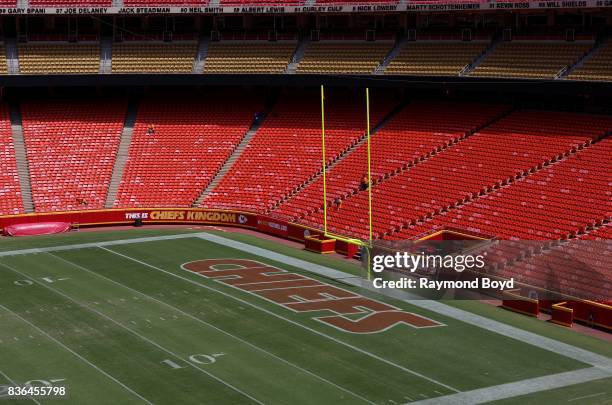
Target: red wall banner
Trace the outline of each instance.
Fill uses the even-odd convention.
[[[259,231],[289,239],[300,242],[304,242],[307,236],[316,236],[324,234],[320,231],[306,226],[288,222],[265,216],[259,215],[257,218],[257,228]]]
[[[145,209],[122,209],[92,210],[50,213],[30,214],[0,217],[0,229],[4,229],[9,226],[19,224],[29,224],[45,222],[67,222],[75,226],[97,226],[133,224],[137,220],[141,220],[143,224],[200,224],[234,226],[257,229],[257,215],[238,211],[214,210],[191,208],[147,208]]]

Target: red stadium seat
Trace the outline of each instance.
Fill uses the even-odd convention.
[[[440,215],[420,226],[408,228],[394,235],[394,238],[412,238],[423,232],[426,228],[448,226],[459,227],[475,232],[497,236],[503,239],[564,239],[606,218],[610,219],[611,208],[609,191],[612,166],[604,157],[612,153],[612,141],[607,139],[580,151],[576,154],[513,183],[448,213]],[[540,150],[549,156],[563,154],[572,148],[579,148],[612,128],[612,119],[568,114],[540,113],[538,121],[534,120],[538,114],[533,111],[514,115],[516,125],[512,130],[517,137],[519,131],[533,133],[523,138],[526,142],[530,137],[537,143],[529,147],[535,151]],[[528,159],[529,149],[519,154],[514,152],[512,160]],[[520,118],[524,118],[526,122],[521,125]],[[495,134],[500,132],[490,131]]]
[[[12,136],[11,126],[8,107],[4,104],[0,104],[0,215],[19,214],[24,212],[23,204],[21,196],[21,191],[16,163],[15,156],[15,151]]]
[[[115,205],[117,207],[185,207],[191,205],[214,176],[234,150],[249,128],[254,116],[262,108],[260,100],[249,100],[173,101],[164,100],[160,101],[146,101],[140,106],[129,155]],[[151,125],[154,129],[154,134],[146,134]]]
[[[112,100],[108,101],[74,101],[28,102],[22,104],[23,129],[30,171],[33,202],[37,212],[92,209],[103,208],[118,148],[127,106],[125,101]]]
[[[466,133],[483,124],[502,112],[507,107],[465,103],[460,105],[452,103],[432,103],[426,102],[409,106],[396,116],[380,131],[372,137],[372,157],[371,166],[373,180],[401,169],[409,163],[449,145],[464,137]],[[365,143],[327,173],[327,195],[329,203],[350,193],[358,190],[360,180],[367,168],[367,149]],[[272,212],[287,218],[304,217],[307,213],[322,206],[323,184],[321,177]],[[443,121],[437,120],[438,116],[445,116]]]
[[[470,201],[483,190],[493,190],[502,186],[507,180],[527,171],[547,164],[573,149],[583,148],[612,128],[610,119],[563,113],[521,111],[508,116],[447,150],[416,165],[411,169],[383,181],[373,188],[374,229],[379,236],[413,222],[423,221],[450,207]],[[345,200],[340,212],[333,212],[328,218],[328,224],[337,232],[363,237],[367,236],[367,193],[361,192]],[[489,224],[480,231],[489,234],[499,234],[501,220],[490,218]],[[552,227],[549,233],[541,234],[542,238],[561,238],[568,229]],[[306,218],[305,223],[318,224],[322,223],[322,213],[318,211]],[[411,229],[393,235],[394,238],[404,238],[416,235]],[[523,227],[522,235],[529,236],[528,227]],[[478,214],[485,217],[488,211],[480,209]],[[499,236],[518,235],[511,232]]]
[[[238,208],[258,212],[264,212],[274,203],[285,196],[321,169],[321,116],[316,95],[300,96],[289,95],[278,101],[277,106],[268,116],[241,156],[210,195],[203,202],[204,207]],[[363,101],[329,98],[326,111],[326,157],[330,161],[356,143],[364,133],[364,105]],[[388,103],[380,102],[377,110],[372,112],[373,122],[377,122],[384,113],[390,110]]]

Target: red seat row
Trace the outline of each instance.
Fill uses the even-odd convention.
[[[207,100],[188,100],[168,102],[168,100],[148,100],[140,105],[127,161],[115,204],[116,207],[186,207],[191,205],[229,157],[249,129],[255,113],[264,107],[261,99],[248,97],[243,100],[238,99],[228,100],[211,99]]]
[[[56,101],[25,102],[21,106],[23,129],[29,165],[33,201],[36,211],[41,212],[103,208],[116,158],[127,107],[126,102],[121,100],[97,101]]]
[[[466,103],[421,102],[412,104],[405,108],[372,137],[371,146],[371,171],[374,180],[397,171],[414,161],[429,155],[455,143],[505,110],[504,106]],[[364,143],[327,172],[327,200],[333,210],[335,198],[343,198],[349,194],[358,190],[360,181],[367,170],[367,145]],[[321,176],[314,182],[274,210],[273,214],[294,220],[301,218],[322,206],[323,180]],[[441,115],[444,120],[438,120]]]
[[[612,206],[610,191],[612,164],[606,157],[612,155],[612,140],[606,138],[538,171],[460,207],[413,227],[407,227],[393,236],[397,238],[415,238],[427,228],[456,227],[487,235],[495,235],[503,239],[563,239],[582,234],[588,230],[612,219]],[[612,130],[612,119],[599,120],[592,118],[592,123],[596,126],[601,125],[599,131]],[[586,123],[577,121],[576,126]]]
[[[610,291],[612,287],[612,239],[612,227],[608,223],[576,239],[570,240],[536,254],[530,256],[523,260],[518,260],[510,265],[501,267],[496,275],[506,278],[514,277],[516,281],[533,286],[566,294],[577,298],[598,301],[608,301]]]
[[[405,227],[434,217],[480,195],[500,187],[513,179],[560,158],[571,151],[585,147],[611,129],[612,119],[563,113],[527,111],[518,111],[438,154],[373,186],[374,231],[379,238],[391,233],[393,238],[407,238],[415,235],[411,230],[403,231]],[[328,223],[335,232],[363,237],[367,236],[367,193],[361,191],[345,200],[340,210],[328,216]],[[306,218],[307,223],[322,223],[322,213],[318,211]],[[482,230],[495,233],[499,223],[507,219],[503,216],[491,222],[491,228]],[[517,224],[516,227],[525,230],[526,226]],[[488,215],[481,210],[480,215]]]
[[[20,214],[24,212],[21,195],[21,191],[16,163],[14,145],[12,135],[8,106],[2,103],[0,106],[0,215]]]
[[[264,213],[268,208],[314,176],[322,167],[321,113],[317,94],[306,94],[300,97],[290,94],[281,98],[273,109],[239,158],[218,185],[203,203],[203,207],[235,208]],[[366,105],[363,101],[343,96],[329,97],[326,103],[326,159],[331,161],[358,141],[364,135],[365,129],[364,110]],[[375,123],[391,109],[389,102],[382,100],[373,104],[372,119]]]

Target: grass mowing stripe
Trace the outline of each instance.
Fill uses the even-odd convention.
[[[216,330],[240,342],[266,354],[284,363],[310,375],[321,381],[345,392],[367,403],[373,404],[375,403],[316,374],[299,366],[260,347],[228,332],[218,327],[195,316],[156,298],[134,289],[121,283],[109,278],[78,264],[51,253],[46,253],[74,267],[112,283],[130,291],[140,295],[178,312],[187,317]]]
[[[176,359],[183,360],[179,355],[151,340],[117,321],[103,313],[96,310],[76,300],[60,291],[42,283],[37,280],[32,278],[9,265],[0,262],[0,265],[11,270],[16,273],[31,280],[35,283],[61,296],[79,306],[104,318],[129,332],[133,334],[142,340],[152,345],[176,358]],[[212,378],[218,382],[239,393],[252,401],[261,405],[265,405],[263,403],[245,392],[205,370],[190,362],[186,362],[192,367],[198,370]]]
[[[313,333],[333,341],[372,358],[385,363],[401,370],[407,373],[418,377],[443,387],[454,392],[461,392],[458,389],[415,371],[405,367],[355,346],[329,335],[287,318],[261,307],[256,304],[247,301],[227,293],[179,275],[160,268],[150,264],[104,247],[99,248],[143,265],[157,271],[162,272],[190,283],[225,296],[266,313],[274,317],[278,318],[307,330]]]
[[[5,373],[1,370],[0,371],[0,375],[6,379],[8,381],[14,386],[18,386],[17,385],[14,380],[13,380]],[[28,399],[39,405],[41,405],[39,401],[35,398],[31,396],[27,396],[29,397],[25,397]]]
[[[14,316],[30,326],[49,339],[63,348],[102,374],[114,382],[118,384],[135,396],[137,397],[146,403],[152,405],[153,403],[148,400],[132,389],[114,377],[98,367],[50,335],[42,329],[37,326],[13,311],[1,304],[0,303],[0,308]],[[10,269],[9,267],[1,263],[0,265]],[[26,276],[28,279],[30,278]]]

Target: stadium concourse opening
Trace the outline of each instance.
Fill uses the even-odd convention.
[[[0,401],[46,403],[58,398],[73,404],[360,404],[603,404],[612,402],[612,231],[611,218],[612,150],[612,14],[606,2],[520,2],[444,0],[361,1],[162,0],[6,0],[0,8],[0,255]]]

